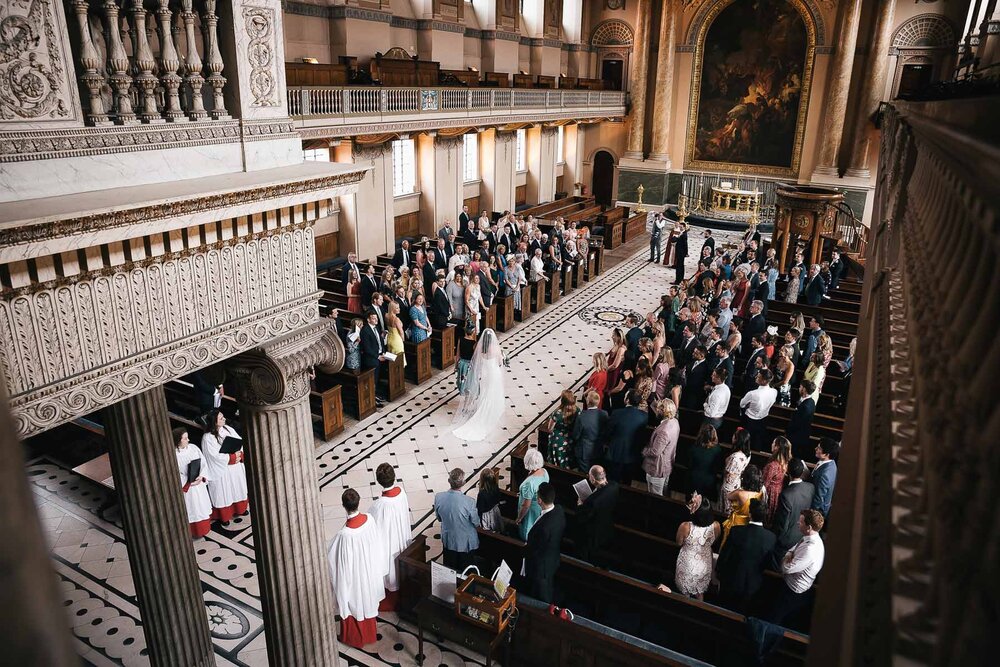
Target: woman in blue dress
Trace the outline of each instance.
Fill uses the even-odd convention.
[[[432,329],[430,325],[426,310],[424,294],[417,293],[414,298],[414,302],[409,311],[409,315],[412,324],[410,328],[410,339],[415,343],[419,343],[428,338],[431,334]]]
[[[529,474],[519,487],[518,498],[518,513],[517,522],[520,538],[526,540],[529,532],[541,514],[541,508],[537,498],[538,489],[541,484],[549,481],[549,476],[544,467],[544,459],[540,451],[535,448],[529,448],[524,457],[524,465]]]

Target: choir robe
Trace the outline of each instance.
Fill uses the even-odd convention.
[[[390,572],[384,577],[385,596],[379,608],[380,611],[395,611],[398,600],[399,583],[395,563],[397,556],[408,547],[411,541],[411,530],[409,504],[405,491],[397,485],[382,492],[382,496],[374,501],[369,510],[369,514],[376,522],[388,546],[390,558]]]
[[[205,432],[201,442],[202,452],[205,460],[206,476],[209,480],[208,489],[214,511],[214,518],[227,523],[234,517],[244,514],[248,508],[248,494],[244,462],[236,460],[237,454],[221,454],[221,441],[210,432]],[[241,437],[227,424],[220,434],[223,438],[232,437],[239,439]]]
[[[374,519],[364,514],[354,514],[348,518],[344,528],[335,536],[328,552],[328,559],[332,577],[338,614],[342,617],[339,642],[358,648],[377,641],[376,626],[379,604],[385,595],[384,579],[390,570],[389,550],[382,531]]]
[[[213,509],[206,483],[191,485],[187,477],[188,467],[191,461],[202,459],[200,476],[208,480],[209,476],[201,453],[197,446],[190,444],[182,449],[176,449],[176,456],[179,469],[180,481],[183,493],[192,537],[198,538],[210,533]]]

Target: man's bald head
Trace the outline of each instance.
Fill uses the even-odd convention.
[[[607,483],[607,477],[605,469],[599,465],[593,465],[589,471],[589,475],[591,483],[596,486],[602,486]]]

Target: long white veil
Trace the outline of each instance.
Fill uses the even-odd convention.
[[[503,355],[495,330],[485,328],[478,342],[470,363],[463,390],[453,422],[453,433],[464,440],[483,440],[489,432],[499,425],[498,420],[505,407],[506,400],[504,391],[502,373]]]

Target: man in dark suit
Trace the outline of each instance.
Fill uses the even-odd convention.
[[[425,291],[428,289],[432,290],[431,297],[428,308],[428,314],[431,325],[433,329],[441,329],[446,327],[451,317],[451,304],[449,299],[445,290],[446,282],[446,275],[444,270],[440,270],[435,277],[435,281],[431,283],[427,283],[425,287]]]
[[[707,352],[704,346],[699,345],[694,348],[691,360],[686,368],[684,387],[681,394],[681,400],[682,406],[691,409],[698,409],[702,406],[705,396],[705,387],[711,369],[706,357]]]
[[[403,240],[400,246],[395,253],[392,262],[392,266],[398,270],[400,268],[404,266],[409,267],[413,256],[407,240]]]
[[[463,205],[462,211],[459,215],[458,220],[458,234],[461,235],[465,233],[469,226],[470,218],[468,210],[468,206]]]
[[[381,334],[384,336],[386,332],[385,319],[385,312],[384,297],[380,291],[373,295],[370,304],[366,312],[366,319],[368,314],[373,314],[376,318],[376,324]]]
[[[712,235],[712,230],[707,228],[704,232],[704,236],[705,240],[703,244],[700,257],[705,255],[703,249],[708,246],[711,250],[711,254],[710,257],[714,257],[715,251],[715,240]]]
[[[816,488],[811,508],[820,511],[825,519],[828,516],[832,500],[837,474],[837,458],[839,457],[840,443],[831,438],[823,437],[815,449],[817,463],[811,473],[810,480]]]
[[[661,245],[662,231],[666,225],[666,220],[660,213],[656,213],[653,217],[650,230],[650,257],[648,261],[659,263],[661,260]]]
[[[392,300],[399,306],[399,316],[405,332],[413,325],[409,313],[411,305],[409,300],[406,296],[406,290],[401,284],[396,289],[395,294]]]
[[[588,480],[594,492],[584,501],[578,501],[577,520],[577,536],[578,556],[582,560],[603,566],[600,553],[614,538],[614,518],[618,497],[619,487],[617,483],[608,480],[604,468],[595,464],[589,469]]]
[[[445,268],[447,268],[447,263],[450,259],[456,252],[456,237],[454,234],[449,237],[444,246],[445,252]]]
[[[362,304],[370,304],[374,294],[379,292],[379,284],[374,272],[375,264],[369,264],[366,268],[365,273],[361,275],[360,288],[360,295],[362,300]]]
[[[367,316],[367,325],[362,327],[360,348],[361,356],[361,369],[374,369],[374,381],[376,392],[376,407],[380,408],[384,405],[378,395],[381,362],[385,359],[384,355],[385,349],[382,334],[379,329],[377,316],[375,310],[370,310]]]
[[[802,380],[799,387],[799,401],[786,429],[786,436],[791,443],[794,455],[801,457],[810,451],[810,443],[811,427],[816,408],[815,402],[811,395],[815,390],[815,384],[809,380]]]
[[[593,461],[598,459],[602,456],[609,417],[607,413],[600,408],[601,395],[594,391],[588,391],[584,398],[585,408],[574,421],[571,437],[572,446],[578,469],[585,472],[589,470]]]
[[[834,250],[831,256],[830,269],[830,289],[836,289],[838,286],[840,278],[842,277],[846,267],[838,251]]]
[[[715,349],[715,354],[714,361],[710,362],[711,371],[721,368],[725,369],[726,373],[726,378],[725,383],[731,390],[733,385],[734,367],[734,359],[729,355],[727,346],[723,345],[718,345]]]
[[[642,329],[640,328],[638,319],[634,314],[630,314],[626,320],[626,325],[629,327],[625,335],[625,341],[627,347],[624,360],[625,368],[634,368],[639,355],[639,342],[642,337]]]
[[[342,267],[341,278],[343,292],[346,293],[350,275],[352,271],[358,274],[359,280],[363,274],[357,262],[357,254],[352,252],[348,256],[348,262]]]
[[[800,368],[806,368],[812,356],[817,350],[819,342],[819,336],[823,333],[824,319],[822,314],[818,313],[810,317],[806,334],[805,349],[800,360]]]
[[[821,304],[826,291],[826,286],[819,273],[820,266],[814,264],[810,267],[808,276],[802,288],[805,302],[810,305],[816,306]]]
[[[430,285],[436,281],[435,274],[438,269],[445,270],[447,265],[438,267],[438,252],[434,249],[429,249],[427,259],[422,268],[422,279],[425,293],[430,289]]]
[[[766,351],[763,344],[761,335],[751,336],[750,347],[750,356],[742,374],[743,386],[744,391],[749,391],[755,389],[757,385],[756,379],[759,368],[757,365],[757,359],[763,359],[766,364],[767,358]]]
[[[749,524],[732,528],[720,552],[716,567],[716,573],[720,583],[720,595],[725,601],[724,606],[742,613],[750,612],[750,602],[762,585],[764,570],[770,565],[776,542],[776,536],[764,527],[765,509],[763,503],[758,499],[752,499],[749,505]]]
[[[749,311],[750,315],[746,322],[742,331],[742,346],[744,353],[749,353],[751,344],[753,337],[757,336],[763,339],[767,326],[766,320],[762,313],[763,311],[763,303],[756,299],[751,302]]]
[[[529,531],[527,539],[525,570],[529,594],[542,602],[550,603],[554,601],[555,576],[560,564],[561,552],[561,545],[566,523],[565,514],[562,508],[555,505],[555,486],[545,481],[538,488],[537,496],[541,510],[541,514]]]
[[[789,483],[780,494],[776,510],[772,520],[771,528],[777,537],[774,549],[775,558],[775,564],[780,564],[781,559],[789,549],[797,543],[802,536],[799,528],[798,519],[802,511],[811,507],[815,492],[814,484],[803,480],[807,468],[800,458],[793,458],[788,465],[787,472]]]
[[[681,222],[679,225],[679,233],[674,242],[674,259],[675,279],[673,284],[679,284],[684,278],[684,270],[685,272],[684,262],[688,253],[688,229],[686,223]]]
[[[503,245],[508,253],[512,253],[516,248],[516,238],[512,233],[510,224],[505,224],[503,232],[498,239],[498,244]]]
[[[626,407],[613,411],[608,422],[608,436],[607,471],[612,479],[626,485],[630,483],[635,465],[639,458],[642,448],[647,442],[645,427],[648,421],[648,414],[639,409],[640,395],[634,391],[630,391],[626,398],[627,403]]]

